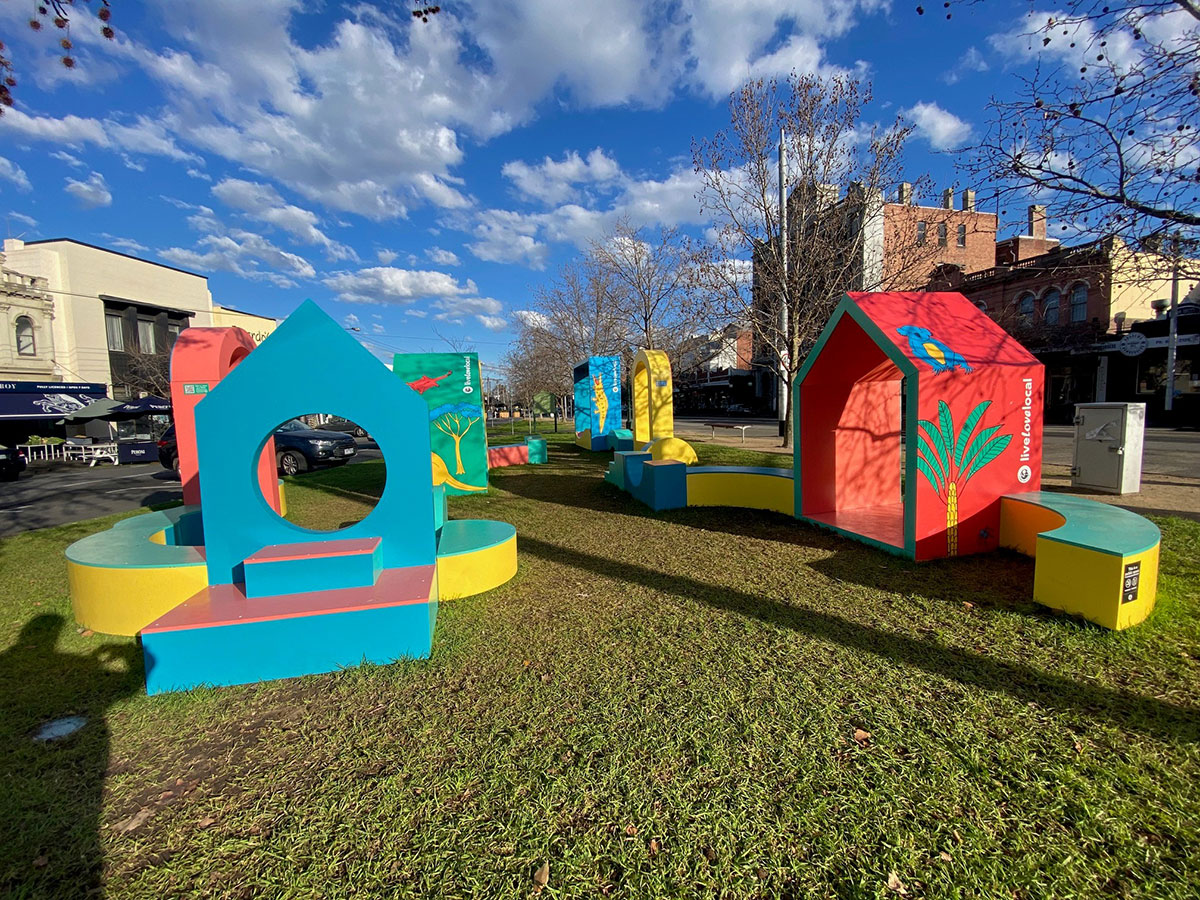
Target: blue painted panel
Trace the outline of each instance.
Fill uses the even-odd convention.
[[[429,658],[438,604],[433,602],[233,625],[143,634],[142,638],[148,695],[203,686],[233,685],[335,671],[367,662],[386,664],[401,658]]]
[[[369,587],[376,583],[381,568],[379,546],[369,553],[344,554],[293,559],[245,562],[245,596],[252,598],[355,587]]]
[[[577,365],[574,369],[575,431],[579,433],[590,430],[592,434],[592,443],[590,449],[600,451],[609,449],[609,443],[605,438],[606,433],[621,427],[622,415],[620,372],[620,358],[615,356],[592,356],[584,363]],[[608,402],[606,413],[602,420],[597,420],[597,411],[594,407],[594,390],[597,378]]]
[[[196,406],[197,452],[201,472],[207,560],[210,584],[227,584],[243,580],[241,561],[267,545],[329,540],[330,534],[301,528],[277,516],[260,494],[255,462],[276,425],[296,416],[314,412],[335,413],[355,421],[371,434],[387,459],[389,477],[377,506],[365,519],[337,533],[339,538],[382,537],[381,560],[384,569],[435,563],[435,518],[430,471],[431,462],[426,405],[422,399],[310,300],[294,312]]]

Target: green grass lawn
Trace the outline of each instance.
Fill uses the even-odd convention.
[[[608,457],[577,450],[566,433],[552,439],[549,465],[496,470],[489,494],[452,500],[452,516],[501,518],[518,526],[521,571],[508,585],[486,595],[441,605],[432,659],[275,683],[146,698],[134,641],[78,633],[71,617],[62,551],[72,540],[111,524],[110,518],[27,534],[0,542],[0,622],[3,764],[0,768],[0,895],[81,897],[92,887],[112,897],[684,897],[1195,898],[1200,890],[1200,524],[1165,518],[1159,606],[1143,626],[1113,634],[1031,604],[1032,561],[1007,553],[918,566],[768,513],[708,508],[654,514],[600,480]],[[366,463],[290,480],[291,516],[327,528],[361,515],[382,487],[383,465]],[[29,735],[42,721],[73,713],[92,717],[82,731],[58,744],[34,744]],[[700,444],[701,462],[763,464],[755,453]]]

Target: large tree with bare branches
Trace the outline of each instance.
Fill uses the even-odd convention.
[[[883,193],[902,179],[901,152],[911,129],[898,118],[882,126],[868,126],[863,118],[871,99],[870,84],[848,75],[823,77],[793,74],[785,80],[754,80],[730,96],[730,125],[711,138],[693,141],[694,166],[703,183],[698,199],[717,230],[708,265],[709,284],[726,319],[747,322],[755,334],[756,353],[770,355],[788,385],[844,290],[885,289],[893,282],[913,282],[915,272],[927,276],[936,250],[908,242],[883,264]],[[776,149],[782,132],[787,166],[783,187],[787,195],[788,241],[782,242]],[[790,408],[785,425],[784,446],[790,442]],[[844,198],[839,185],[848,186]]]
[[[1051,205],[1065,232],[1115,237],[1178,257],[1200,237],[1200,120],[1200,5],[1194,0],[1108,0],[1068,0],[1055,15],[1030,12],[1023,40],[1038,58],[1032,74],[1018,78],[1016,94],[992,99],[989,129],[967,158],[971,176],[1001,185],[1001,196],[1023,197],[1033,192]]]

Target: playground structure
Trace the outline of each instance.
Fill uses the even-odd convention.
[[[434,484],[428,404],[311,302],[306,302],[257,348],[240,329],[188,329],[194,340],[178,342],[171,369],[183,373],[205,371],[223,376],[206,382],[200,401],[185,407],[195,418],[195,447],[180,440],[180,454],[196,454],[187,471],[199,473],[200,504],[134,517],[73,544],[66,552],[73,608],[80,625],[107,633],[140,635],[145,658],[147,693],[259,681],[327,671],[368,661],[381,663],[429,656],[439,601],[480,593],[504,583],[516,573],[516,529],[504,522],[447,519],[446,483]],[[280,517],[273,458],[269,491],[263,481],[263,460],[276,424],[315,407],[337,410],[369,430],[389,461],[389,477],[376,507],[366,518],[333,534],[303,528]],[[312,368],[312,359],[331,359],[339,377]],[[233,436],[224,424],[234,419],[242,424]]]
[[[655,511],[694,506],[727,506],[768,510],[788,515],[917,562],[1008,548],[1034,557],[1034,600],[1044,605],[1076,614],[1110,629],[1126,628],[1147,618],[1156,600],[1160,532],[1150,521],[1126,510],[1078,497],[1040,491],[1043,371],[1039,362],[963,296],[953,293],[850,293],[839,304],[793,383],[795,455],[792,469],[689,465],[677,459],[656,459],[648,448],[616,451],[605,478]]]
[[[622,408],[620,386],[620,359],[614,356],[593,356],[573,369],[576,443],[585,449],[596,451],[613,450],[616,440],[612,433],[620,429],[622,420]]]
[[[521,443],[489,447],[487,451],[488,468],[496,468],[526,464],[543,464],[547,462],[547,445],[544,438],[529,436]]]
[[[458,495],[486,491],[489,462],[486,434],[486,421],[482,404],[482,383],[478,354],[470,353],[394,354],[393,372],[422,397],[426,404],[436,484],[443,484],[448,495]]]

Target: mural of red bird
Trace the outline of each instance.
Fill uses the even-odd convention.
[[[428,376],[423,376],[416,380],[406,383],[420,394],[430,389],[437,386],[439,382],[449,376],[451,372],[448,372],[435,378],[431,378]]]

